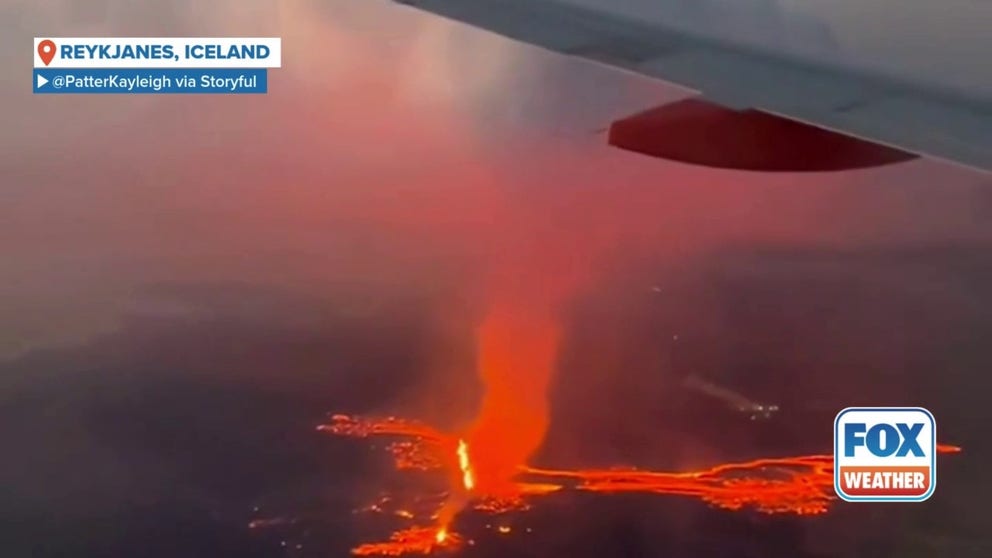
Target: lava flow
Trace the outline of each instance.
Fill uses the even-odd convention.
[[[353,549],[352,553],[357,556],[397,556],[405,554],[429,554],[439,548],[455,549],[463,543],[458,534],[448,533],[446,529],[438,529],[427,527],[415,527],[399,531],[393,534],[388,541],[375,543],[367,543]]]
[[[377,420],[335,415],[330,423],[319,428],[339,435],[363,437],[377,435],[404,438],[391,446],[397,468],[448,468],[460,475],[464,492],[472,492],[471,505],[477,510],[497,513],[525,507],[527,499],[564,490],[609,493],[632,492],[689,496],[699,498],[711,505],[729,510],[752,509],[761,513],[811,515],[825,513],[836,498],[833,488],[833,457],[829,455],[771,458],[717,465],[705,470],[686,472],[661,472],[632,469],[574,470],[517,466],[510,494],[503,485],[494,493],[481,491],[474,480],[469,446],[465,441],[418,423],[394,419]],[[453,548],[462,544],[462,539],[448,530],[452,516],[445,517],[442,510],[440,527],[416,527],[397,532],[386,542],[365,544],[353,550],[356,555],[393,555],[413,553],[427,554],[441,548]],[[958,453],[962,448],[949,445],[938,445],[938,453]]]

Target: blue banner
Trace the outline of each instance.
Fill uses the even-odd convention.
[[[267,69],[258,69],[221,68],[215,69],[132,69],[97,68],[89,69],[51,69],[34,69],[33,93],[38,94],[267,94]]]

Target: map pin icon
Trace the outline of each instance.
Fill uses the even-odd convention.
[[[47,39],[42,41],[38,45],[38,54],[46,66],[48,66],[54,57],[56,52],[56,44],[52,41]]]

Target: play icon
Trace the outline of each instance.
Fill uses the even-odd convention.
[[[36,76],[36,88],[40,88],[49,83],[49,80],[47,79],[43,76],[39,74],[39,75]]]

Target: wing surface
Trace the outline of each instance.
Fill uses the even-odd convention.
[[[407,5],[559,53],[616,67],[682,86],[723,107],[755,110],[915,154],[946,160],[992,173],[992,101],[967,97],[953,91],[923,89],[917,85],[837,67],[816,66],[768,52],[762,52],[715,41],[659,25],[552,0],[394,0]]]

